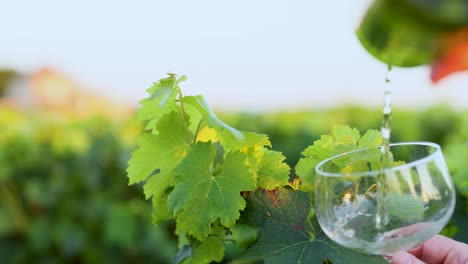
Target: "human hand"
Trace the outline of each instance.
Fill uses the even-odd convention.
[[[437,235],[418,247],[408,252],[398,252],[392,256],[391,263],[394,264],[421,264],[425,263],[432,264],[468,264],[468,245],[440,235]]]

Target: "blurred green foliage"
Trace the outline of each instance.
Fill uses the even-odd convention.
[[[62,117],[38,113],[27,113],[0,107],[0,263],[128,263],[170,263],[177,250],[173,223],[167,222],[154,227],[151,222],[151,202],[144,200],[140,186],[129,186],[125,171],[129,154],[133,150],[136,137],[143,128],[133,120],[117,122],[96,117],[84,120],[69,120]],[[456,112],[445,106],[441,106],[421,111],[397,110],[393,116],[392,142],[421,140],[437,142],[442,145],[459,194],[456,213],[444,233],[468,243],[468,113]],[[337,124],[346,124],[359,128],[361,133],[369,129],[379,129],[381,120],[381,110],[373,110],[357,107],[346,107],[332,110],[261,114],[243,113],[222,113],[219,118],[237,129],[268,134],[275,149],[283,152],[293,169],[303,150]]]
[[[129,187],[125,170],[134,139],[139,129],[138,125],[128,122],[118,124],[99,118],[70,121],[51,116],[42,116],[24,114],[1,108],[0,122],[0,263],[129,263],[168,263],[176,252],[176,245],[171,223],[167,223],[155,228],[151,223],[151,203],[143,199],[138,187]]]

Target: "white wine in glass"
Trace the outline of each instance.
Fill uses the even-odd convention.
[[[389,256],[398,251],[412,249],[441,231],[452,215],[455,205],[455,190],[447,167],[440,148],[437,144],[426,142],[407,142],[390,145],[391,166],[385,169],[381,168],[381,154],[380,147],[362,149],[341,154],[322,161],[316,166],[315,191],[315,210],[319,223],[326,235],[339,244],[363,253],[377,255],[385,255]]]

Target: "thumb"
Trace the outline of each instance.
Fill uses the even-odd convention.
[[[425,263],[418,259],[414,256],[409,253],[402,251],[400,252],[398,252],[393,255],[391,261],[392,264],[423,264]]]

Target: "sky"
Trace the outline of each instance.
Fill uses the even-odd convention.
[[[361,47],[354,32],[370,0],[343,1],[333,0],[322,1],[314,0],[248,0],[226,1],[205,0],[137,1],[54,1],[50,0],[34,1],[17,0],[3,2],[0,11],[0,67],[8,67],[27,73],[46,66],[62,71],[90,89],[129,104],[135,104],[146,95],[144,90],[169,72],[188,76],[188,81],[182,85],[185,94],[203,94],[211,105],[218,109],[229,110],[274,111],[333,107],[346,104],[374,107],[382,106],[386,66],[372,57]],[[435,86],[430,83],[428,66],[408,69],[394,69],[391,74],[394,107],[424,108],[437,104],[444,103],[468,110],[468,73],[456,74]]]

